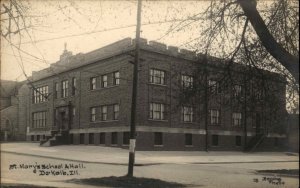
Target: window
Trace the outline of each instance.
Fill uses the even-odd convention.
[[[100,133],[100,137],[99,144],[105,144],[105,133]]]
[[[91,118],[91,122],[95,122],[96,120],[96,108],[94,107],[93,106],[90,110]]]
[[[107,106],[101,106],[101,121],[106,121],[107,119]]]
[[[236,136],[235,138],[235,142],[236,146],[241,146],[241,136]]]
[[[108,87],[107,76],[108,75],[103,75],[101,78],[101,87],[104,88]]]
[[[279,141],[278,137],[275,137],[274,140],[274,146],[277,147],[279,146]]]
[[[260,129],[262,121],[261,115],[258,111],[255,115],[255,120],[254,118],[255,122],[252,127],[257,129],[258,131]]]
[[[46,112],[42,112],[41,115],[42,113],[41,121],[41,125],[42,127],[46,127]]]
[[[58,97],[59,84],[57,83],[55,83],[54,86],[54,98],[57,99]]]
[[[112,132],[111,137],[111,144],[113,145],[117,145],[118,137],[117,132]]]
[[[44,102],[46,101],[49,94],[48,87],[49,86],[41,86],[43,87],[33,88],[33,101],[34,105],[36,103]]]
[[[165,83],[165,73],[164,71],[155,69],[151,69],[150,72],[150,83],[159,84],[164,85]]]
[[[219,121],[220,117],[220,113],[219,110],[210,110],[210,124],[212,125],[216,125],[220,123],[220,119]]]
[[[57,121],[58,111],[55,107],[53,110],[53,121],[55,127],[57,123]]]
[[[241,126],[242,120],[242,114],[240,113],[233,113],[232,116],[232,124],[234,127]]]
[[[181,83],[183,88],[189,88],[193,87],[193,77],[192,76],[182,75],[181,78]]]
[[[129,145],[130,135],[130,133],[128,132],[124,132],[123,135],[123,145]]]
[[[72,95],[76,95],[77,88],[76,87],[76,79],[74,76],[72,79]]]
[[[76,113],[76,108],[74,107],[72,107],[72,116],[75,117]]]
[[[217,81],[213,80],[209,80],[208,84],[209,88],[209,91],[212,93],[216,93],[220,92],[219,87],[219,85]]]
[[[118,72],[114,72],[113,75],[113,85],[119,85],[120,83],[120,73]]]
[[[69,134],[69,144],[73,144],[74,140],[73,142],[74,138],[73,134]]]
[[[33,100],[32,98],[33,103],[39,103],[39,94],[40,96],[39,90],[35,89],[33,89]]]
[[[150,119],[158,120],[162,120],[164,119],[164,115],[165,111],[164,104],[156,103],[150,103]]]
[[[68,97],[68,80],[64,80],[63,82],[62,80],[62,96],[63,98]]]
[[[242,89],[241,85],[234,85],[233,92],[234,97],[238,97],[241,96]]]
[[[92,77],[91,79],[90,77],[90,88],[91,90],[95,90],[96,88],[96,77]]]
[[[58,121],[58,110],[56,109],[53,110],[54,122],[55,127],[56,126]]]
[[[94,144],[94,133],[89,133],[89,144]]]
[[[119,116],[119,104],[115,104],[114,106],[113,104],[113,118],[114,120],[118,120]]]
[[[182,118],[184,122],[192,122],[193,120],[193,107],[191,107],[183,106],[182,109]]]
[[[218,146],[218,142],[219,141],[218,137],[219,139],[218,135],[212,135],[212,145],[214,146]]]
[[[85,137],[84,133],[80,133],[80,144],[84,144],[84,137]]]
[[[154,135],[154,145],[158,146],[163,145],[163,136],[161,132],[155,132]]]
[[[185,145],[188,146],[192,146],[193,145],[192,142],[192,134],[185,134]]]
[[[33,128],[42,128],[46,127],[46,120],[47,122],[46,116],[46,112],[44,111],[42,112],[36,112],[32,114],[32,121],[33,125],[32,123]]]
[[[45,89],[44,90],[43,93],[44,91],[43,95],[44,94],[43,98],[44,96],[44,101],[46,101],[49,95],[48,86],[47,86],[43,88]]]
[[[33,88],[33,103],[40,103],[40,90],[37,88]]]
[[[72,114],[71,119],[71,124],[73,124],[75,119],[76,112],[76,108],[74,107],[72,107],[71,110],[71,116]]]

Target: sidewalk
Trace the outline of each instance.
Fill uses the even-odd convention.
[[[259,163],[282,162],[299,162],[299,157],[298,153],[294,153],[290,154],[282,152],[258,152],[254,153],[232,152],[225,152],[215,151],[211,152],[199,151],[137,151],[135,157],[136,161],[136,165],[166,164],[205,164],[228,163]],[[1,143],[1,152],[15,153],[15,154],[35,156],[56,159],[60,159],[79,162],[108,164],[121,165],[127,165],[128,161],[128,150],[124,149],[108,147],[81,145],[68,145],[49,147],[40,147],[38,143],[21,142],[19,143]]]

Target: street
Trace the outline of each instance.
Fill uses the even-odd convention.
[[[184,156],[177,156],[173,160],[171,156],[168,163],[162,163],[162,161],[166,161],[168,152],[162,152],[160,161],[157,153],[151,159],[150,152],[148,152],[142,152],[136,157],[148,156],[148,159],[134,168],[134,176],[158,179],[170,182],[174,182],[186,185],[188,187],[255,187],[299,187],[299,182],[298,177],[293,177],[281,176],[281,180],[285,184],[273,184],[266,181],[266,178],[276,178],[271,174],[257,174],[255,170],[282,169],[298,169],[299,163],[298,156],[286,156],[272,153],[259,154],[260,159],[269,157],[270,154],[274,161],[260,161],[244,162],[240,161],[226,162],[218,162],[216,159],[218,152],[207,154],[203,154],[205,158],[209,158],[215,162],[210,163],[198,161],[198,163],[184,160]],[[127,173],[127,168],[126,161],[122,158],[123,163],[117,163],[105,164],[99,161],[93,161],[86,158],[84,163],[77,160],[59,159],[59,157],[65,158],[69,156],[58,155],[57,151],[61,151],[59,147],[47,148],[48,154],[52,152],[52,158],[45,156],[31,156],[23,153],[11,153],[4,151],[1,152],[1,182],[6,183],[29,184],[58,187],[96,187],[65,182],[66,180],[75,179],[81,179],[97,177],[122,176]],[[244,158],[248,160],[258,158],[258,155],[248,155],[241,153],[234,154],[234,157]],[[106,151],[105,156],[108,157],[105,162],[109,161],[109,156],[115,152],[119,152],[119,148],[115,150],[111,149],[111,153],[107,152],[107,148],[100,148],[96,146],[89,146],[89,148],[97,148]],[[79,159],[81,155],[80,151],[80,147],[85,150],[87,146],[76,146],[77,152],[77,158]],[[190,154],[195,158],[197,153],[181,152],[177,154],[185,154],[188,160]],[[127,155],[127,150],[120,150],[120,157]],[[228,153],[223,156],[223,160],[231,158]],[[94,158],[99,158],[91,152],[90,159]],[[40,165],[40,169],[34,170],[34,165]],[[38,147],[31,145],[31,147],[37,151]],[[71,146],[63,146],[66,148],[76,148]],[[281,162],[276,162],[274,158],[278,158]],[[152,163],[158,158],[158,164]],[[57,159],[53,159],[54,154],[58,156]],[[42,165],[44,165],[44,170],[41,174]],[[69,173],[71,169],[76,173]],[[182,162],[177,162],[180,157]],[[177,152],[170,152],[171,155]],[[67,171],[67,175],[62,173]],[[42,155],[43,151],[39,153]]]

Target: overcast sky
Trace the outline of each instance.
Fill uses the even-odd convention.
[[[1,79],[10,80],[24,80],[25,77],[20,66],[24,65],[26,74],[30,76],[32,71],[40,70],[49,66],[49,64],[57,61],[64,48],[64,43],[67,43],[67,49],[75,54],[88,52],[127,37],[135,38],[135,33],[137,1],[94,1],[90,0],[72,1],[45,1],[29,0],[29,3],[23,3],[29,8],[25,15],[31,16],[26,19],[31,22],[32,28],[29,33],[31,37],[30,39],[26,33],[21,39],[21,48],[24,52],[28,52],[30,55],[18,51],[10,46],[3,40],[1,40]],[[199,35],[201,28],[199,25],[192,30],[190,29],[178,31],[175,29],[168,33],[171,25],[176,25],[180,20],[185,19],[203,11],[209,3],[208,1],[143,1],[142,6],[142,28],[141,37],[151,40],[156,40],[171,45],[178,46],[182,48],[190,48],[186,43]],[[14,42],[19,43],[18,36]],[[22,60],[17,56],[22,55]]]

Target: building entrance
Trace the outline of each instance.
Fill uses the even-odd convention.
[[[69,114],[69,110],[68,106],[64,107],[60,107],[56,108],[55,119],[55,127],[59,130],[65,130],[63,131],[69,130],[69,120],[70,122]]]

